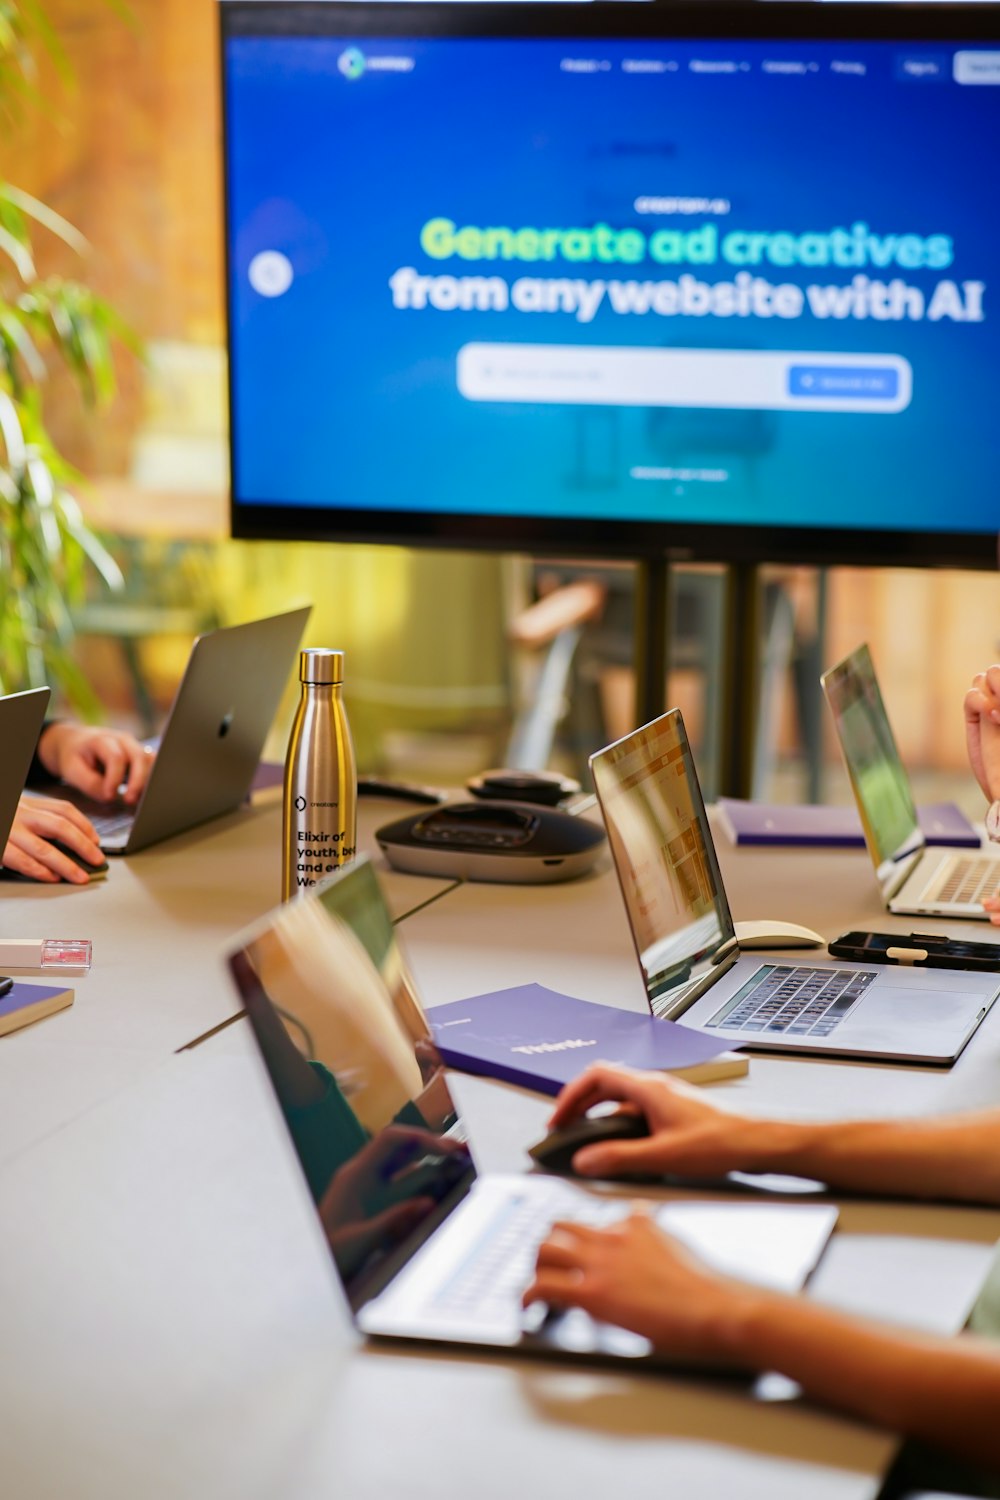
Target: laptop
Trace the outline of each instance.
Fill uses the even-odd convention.
[[[48,686],[0,697],[0,830],[0,860],[3,854],[42,729],[50,695]]]
[[[635,1201],[543,1175],[480,1175],[412,980],[406,969],[375,871],[362,859],[271,914],[235,941],[227,959],[252,1027],[267,1076],[318,1213],[319,1223],[355,1324],[368,1336],[588,1358],[660,1362],[645,1339],[576,1314],[547,1315],[544,1308],[521,1309],[521,1296],[532,1277],[538,1245],[556,1217],[608,1223],[632,1210]],[[732,1274],[789,1290],[801,1288],[821,1254],[837,1217],[827,1204],[675,1201],[657,1207],[657,1220],[710,1262]]]
[[[134,808],[97,802],[72,788],[60,786],[58,795],[84,812],[97,829],[101,850],[110,855],[134,853],[237,808],[248,796],[266,737],[294,662],[311,607],[307,606],[282,614],[209,632],[196,639],[159,742],[157,754],[141,797]]]
[[[919,825],[911,789],[883,703],[869,649],[864,644],[821,677],[822,687],[832,713],[883,901],[892,913],[937,917],[988,919],[981,900],[1000,891],[1000,848],[989,846],[977,851],[958,852],[940,848],[929,849]]]
[[[675,709],[591,757],[591,769],[652,1012],[700,1028],[727,1044],[765,1050],[943,1064],[953,1063],[1000,991],[1000,975],[936,969],[913,973],[904,968],[817,960],[786,962],[741,953],[681,712]]]

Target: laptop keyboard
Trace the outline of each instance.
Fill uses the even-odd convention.
[[[1000,889],[1000,863],[994,858],[970,856],[962,856],[948,862],[937,870],[918,900],[962,904],[979,904],[985,897],[997,894]]]
[[[447,1281],[436,1291],[431,1304],[437,1313],[449,1316],[485,1318],[501,1317],[530,1283],[539,1245],[556,1219],[563,1217],[599,1227],[615,1221],[629,1211],[630,1204],[619,1201],[581,1200],[580,1194],[567,1194],[560,1184],[552,1184],[552,1193],[542,1200],[535,1194],[505,1202]]]
[[[859,1001],[876,977],[876,971],[778,966],[766,966],[761,977],[757,976],[704,1025],[711,1027],[723,1026],[749,1032],[780,1033],[790,1036],[826,1037],[836,1028]]]
[[[88,814],[98,834],[100,845],[105,848],[125,846],[134,822],[135,815],[134,810]]]
[[[126,813],[121,812],[93,815],[92,814],[90,820],[100,835],[109,838],[122,833],[127,833],[134,821],[134,813],[130,811]]]

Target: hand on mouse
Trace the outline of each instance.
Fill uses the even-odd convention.
[[[643,1138],[608,1142],[581,1148],[573,1158],[573,1170],[583,1176],[608,1177],[673,1173],[694,1176],[717,1176],[738,1168],[753,1170],[751,1145],[758,1123],[709,1104],[698,1089],[658,1073],[641,1072],[610,1064],[596,1064],[587,1069],[562,1090],[550,1122],[551,1129],[561,1127],[581,1116],[602,1101],[614,1101],[645,1116],[650,1134]]]
[[[48,797],[24,796],[20,799],[3,855],[3,866],[25,877],[47,883],[62,881],[86,885],[90,879],[86,871],[56,845],[74,850],[90,865],[100,867],[105,863],[96,831],[85,815],[69,803]]]
[[[137,802],[145,786],[155,753],[128,732],[56,721],[45,727],[39,741],[37,756],[50,774],[98,801],[109,802],[117,798],[119,786],[126,782],[123,799],[130,806]]]

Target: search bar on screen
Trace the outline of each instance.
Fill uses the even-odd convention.
[[[663,349],[491,343],[468,343],[460,349],[457,360],[458,391],[469,401],[687,408],[895,413],[909,406],[912,392],[912,367],[902,356],[805,352]]]

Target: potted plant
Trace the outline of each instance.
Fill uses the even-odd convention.
[[[0,179],[0,692],[48,684],[83,714],[93,713],[96,700],[73,659],[72,605],[83,598],[88,568],[93,568],[110,590],[122,589],[124,580],[114,559],[85,523],[71,486],[79,477],[56,450],[45,428],[42,398],[48,360],[59,360],[70,371],[83,401],[95,406],[109,399],[114,389],[112,342],[116,337],[135,347],[133,338],[108,303],[80,282],[38,272],[33,245],[38,233],[55,235],[81,256],[87,243],[63,217],[15,185]],[[0,110],[11,122],[32,92],[33,64],[32,43],[44,45],[65,74],[65,60],[35,0],[8,0],[0,9]]]

